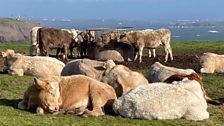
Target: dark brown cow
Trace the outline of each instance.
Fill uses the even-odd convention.
[[[59,51],[63,51],[64,52],[63,59],[67,60],[67,49],[71,47],[70,46],[72,42],[72,34],[71,34],[66,31],[61,30],[52,28],[40,28],[39,33],[37,34],[39,34],[38,38],[39,42],[39,46],[41,55],[49,55],[49,50],[52,49],[57,49],[57,58],[58,56]]]

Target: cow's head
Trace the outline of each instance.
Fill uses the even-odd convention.
[[[8,50],[6,52],[2,52],[2,56],[3,58],[7,58],[11,57],[15,54],[14,50],[10,49],[6,49]]]
[[[51,113],[58,112],[59,110],[59,106],[60,90],[59,83],[56,81],[51,81],[43,80],[35,78],[34,80],[34,84],[40,91],[39,95],[38,96],[39,100],[40,104],[39,102],[40,107],[41,107],[46,111]]]
[[[124,33],[120,34],[117,38],[119,39],[116,41],[121,42],[127,42],[128,41],[127,38],[127,34],[129,33]]]

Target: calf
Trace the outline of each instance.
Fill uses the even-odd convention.
[[[106,110],[104,110],[110,106],[112,110],[112,105],[114,100],[116,99],[116,95],[113,88],[107,84],[98,81],[89,77],[82,75],[72,75],[74,76],[70,76],[54,79],[49,79],[45,80],[39,79],[34,79],[34,83],[33,85],[34,87],[35,85],[38,90],[32,94],[36,97],[35,98],[32,102],[32,99],[28,99],[28,104],[33,103],[32,105],[35,105],[44,110],[40,112],[61,113],[72,113],[77,115],[88,116],[97,116],[104,115]],[[27,99],[25,99],[19,103],[19,107],[22,108],[24,107],[20,107],[26,103]],[[33,101],[37,101],[34,103]],[[28,92],[30,91],[25,91]]]

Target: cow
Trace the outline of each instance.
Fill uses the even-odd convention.
[[[54,75],[55,76],[60,76],[62,70],[65,65],[64,63],[60,61],[55,58],[38,56],[27,56],[17,53],[13,52],[15,51],[13,50],[8,49],[6,52],[2,52],[2,55],[4,59],[5,68],[4,69],[6,72],[7,70],[9,74],[21,76],[26,75],[32,75],[38,77],[45,77]]]
[[[110,31],[111,32],[106,32],[102,33],[100,37],[98,37],[96,45],[98,47],[113,46],[115,46],[113,45],[117,43],[115,42],[118,42],[120,34],[118,32]]]
[[[188,75],[192,73],[194,73],[196,72],[192,69],[183,69],[172,67],[165,66],[163,65],[159,62],[156,62],[152,65],[151,65],[149,69],[147,74],[147,78],[149,82],[163,82],[169,77],[175,74],[184,74]]]
[[[113,107],[115,113],[119,114],[125,117],[131,118],[146,119],[150,120],[157,119],[155,120],[174,119],[178,119],[183,118],[189,120],[194,120],[194,121],[207,119],[209,118],[209,114],[207,110],[208,106],[205,99],[200,85],[197,81],[193,80],[185,80],[183,81],[179,81],[175,84],[167,84],[162,82],[158,82],[154,84],[140,85],[132,89],[123,95],[114,102]]]
[[[73,53],[73,48],[78,46],[78,40],[79,42],[78,35],[80,32],[81,34],[81,31],[74,29],[60,29],[66,31],[72,35],[72,42],[69,47],[70,51],[70,56],[72,59],[73,55],[72,56]]]
[[[31,30],[30,35],[30,48],[29,53],[32,57],[34,50],[35,50],[36,55],[35,53],[36,56],[39,55],[40,52],[38,51],[40,51],[38,46],[39,46],[38,38],[37,34],[38,36],[38,30],[43,27],[35,26],[37,27],[33,27]]]
[[[78,41],[77,42],[77,46],[78,56],[81,57],[86,57],[87,55],[87,46],[89,39],[88,41],[88,36],[86,32],[81,32],[77,35]]]
[[[107,64],[107,62],[110,62],[108,61],[104,62],[103,61],[99,61],[88,59],[75,59],[77,60],[73,60],[69,62],[68,62],[62,70],[61,72],[61,76],[67,76],[80,74],[85,75],[92,78],[99,80],[101,80],[102,77],[104,72],[106,71],[105,64]],[[116,64],[112,61],[111,60],[110,63],[111,65],[113,62],[114,66]]]
[[[199,58],[199,62],[200,62],[198,65],[200,74],[201,73],[224,73],[224,55],[221,55],[209,52],[205,52],[207,53],[203,53],[203,55]]]
[[[110,65],[113,64],[109,62],[111,62],[110,59],[106,65],[105,63],[105,68],[106,70],[101,80],[102,82],[107,83],[112,86],[115,90],[117,97],[123,96],[121,95],[125,93],[135,87],[139,85],[146,84],[148,84],[148,82],[147,80],[142,74],[131,70],[127,67],[123,65]]]
[[[168,60],[168,56],[170,56],[170,60],[172,61],[173,60],[172,49],[170,43],[171,33],[169,29],[162,28],[160,29],[149,31],[141,32],[137,31],[125,33],[126,34],[121,34],[120,37],[119,42],[123,42],[127,43],[132,44],[136,51],[135,59],[136,61],[139,55],[139,62],[142,62],[143,49],[146,48],[150,49],[154,49],[161,45],[165,46],[164,47],[164,50],[166,54],[165,57],[165,62],[169,61]]]
[[[169,77],[165,80],[163,81],[168,84],[175,82],[173,81],[182,81],[186,78],[190,80],[194,80],[198,81],[199,85],[200,84],[202,91],[204,95],[204,97],[206,100],[206,102],[214,105],[219,105],[223,104],[223,103],[217,100],[214,100],[207,96],[206,92],[203,86],[203,82],[202,79],[197,73],[185,74],[181,73],[183,74],[175,74]]]
[[[32,86],[36,86],[36,90],[33,93],[27,90],[25,93],[24,98],[18,105],[19,108],[23,109],[31,103],[32,106],[36,106],[38,108],[42,108],[42,111],[38,110],[37,112],[60,113],[71,113],[77,115],[81,115],[85,117],[90,116],[99,116],[104,115],[107,108],[112,108],[112,105],[115,99],[116,101],[116,96],[115,92],[113,88],[107,84],[98,81],[89,77],[82,75],[75,75],[71,76],[63,77],[55,79],[39,79],[35,78]],[[28,96],[34,96],[34,98],[29,98],[29,97],[25,99],[26,92],[32,93]]]
[[[64,51],[63,60],[67,60],[67,51],[68,47],[71,51],[71,48],[74,48],[71,46],[72,40],[72,34],[71,34],[66,31],[58,29],[52,28],[40,28],[38,34],[39,32],[39,46],[41,55],[45,55],[48,56],[49,54],[50,49],[57,49],[57,55],[56,55],[58,58],[58,53],[63,50]]]
[[[165,66],[158,62],[155,62],[149,69],[147,77],[148,81],[152,83],[157,82],[164,82],[170,84],[174,81],[181,81],[185,78],[188,78],[190,80],[195,80],[199,83],[204,94],[205,98],[207,102],[213,104],[217,104],[217,105],[221,104],[220,102],[213,100],[209,97],[206,94],[205,90],[203,86],[203,82],[201,77],[192,69],[183,69],[172,67]]]

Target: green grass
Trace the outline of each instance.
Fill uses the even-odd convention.
[[[71,126],[75,125],[80,126],[96,125],[109,126],[121,125],[130,126],[147,126],[151,125],[160,126],[213,126],[220,126],[224,125],[224,106],[217,106],[209,105],[208,110],[210,114],[210,118],[208,120],[198,121],[188,121],[183,119],[169,120],[148,120],[132,119],[124,118],[120,116],[110,116],[94,117],[82,118],[77,116],[71,115],[53,115],[49,114],[43,115],[37,115],[37,114],[17,109],[17,104],[22,98],[23,94],[27,87],[29,83],[33,80],[33,76],[25,76],[21,77],[8,75],[4,74],[0,74],[0,125],[3,126],[11,126],[15,125],[20,126],[29,125],[60,125]],[[224,50],[224,43],[220,42],[172,42],[173,52],[177,54],[178,52],[183,53],[202,52],[211,51],[218,52]],[[217,99],[224,99],[224,74],[202,74],[205,89],[210,97]],[[29,44],[25,42],[23,43],[0,43],[0,51],[5,50],[8,48],[14,49],[18,51],[28,50]],[[140,72],[146,74],[148,70],[140,70]]]
[[[0,44],[0,52],[5,51],[8,49],[12,49],[16,51],[17,52],[22,52],[28,54],[29,50],[30,43],[28,42],[3,42],[1,43]]]

